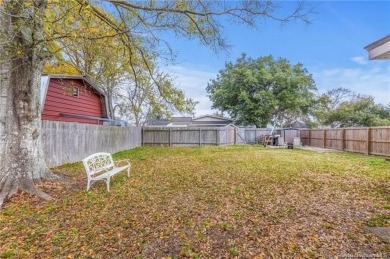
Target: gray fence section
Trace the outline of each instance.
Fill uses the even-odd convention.
[[[235,138],[235,132],[233,127],[219,128],[214,127],[210,128],[203,127],[201,128],[195,128],[153,127],[144,127],[142,130],[142,144],[145,146],[192,146],[215,145],[230,145],[234,144]]]
[[[282,137],[284,138],[284,142],[287,143],[293,143],[295,137],[300,137],[300,130],[294,129],[279,129],[281,130],[276,130],[276,134],[278,134]]]
[[[266,134],[270,134],[271,130],[272,129],[258,128],[239,128],[238,133],[239,135],[245,139],[245,143],[248,144],[257,144],[260,136]],[[242,140],[242,138],[239,139]],[[238,143],[241,144],[241,142]]]
[[[258,139],[262,135],[271,133],[271,129],[246,128],[231,126],[226,127],[196,128],[180,128],[158,127],[143,127],[142,142],[144,146],[192,146],[215,145],[229,145],[252,144],[258,143]],[[299,130],[275,130],[274,133],[279,134],[284,137],[286,142],[292,142],[294,137],[299,137]]]
[[[238,128],[237,133],[237,143],[235,144],[257,144],[261,135],[267,135],[271,134],[272,129],[262,128]],[[284,138],[284,142],[293,142],[294,137],[299,137],[299,130],[293,129],[275,129],[274,131],[273,129],[273,134],[279,135]]]
[[[53,121],[42,121],[42,138],[46,161],[49,167],[59,166],[60,165],[79,161],[89,155],[98,152],[106,152],[113,153],[141,146],[141,127],[122,127],[95,125]]]

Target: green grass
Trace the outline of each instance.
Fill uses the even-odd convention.
[[[386,214],[381,214],[383,215],[378,215],[372,218],[368,221],[367,220],[367,225],[370,227],[390,227],[390,214],[384,215]]]
[[[389,252],[389,246],[362,230],[365,225],[379,225],[388,224],[390,193],[390,163],[379,157],[337,152],[331,153],[318,153],[304,150],[268,149],[257,146],[233,146],[228,147],[176,148],[139,148],[114,154],[114,159],[130,159],[132,163],[131,177],[127,178],[125,173],[116,175],[111,183],[111,192],[107,193],[103,182],[93,185],[90,192],[85,191],[86,179],[81,163],[65,165],[52,170],[67,176],[68,180],[48,190],[56,199],[52,201],[41,201],[21,193],[0,212],[0,258],[58,257],[82,257],[151,258],[172,257],[203,258],[302,257],[311,258],[335,256],[339,254]]]

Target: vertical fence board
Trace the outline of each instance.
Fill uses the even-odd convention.
[[[366,154],[370,154],[390,156],[390,127],[363,127],[359,128],[351,128],[329,129],[320,130],[318,129],[304,129],[300,130],[300,136],[304,145],[316,147],[321,147],[325,146],[327,148],[361,153]],[[326,135],[325,143],[323,143],[324,136],[324,130]]]
[[[100,152],[107,152],[112,153],[133,148],[141,145],[141,127],[120,127],[96,125],[55,121],[42,121],[42,138],[44,151],[47,164],[51,167],[62,165],[62,164],[76,162],[93,153]]]
[[[294,137],[300,137],[303,145],[317,147],[348,151],[381,155],[390,155],[390,127],[371,127],[369,133],[367,128],[349,128],[327,129],[302,129],[298,130],[290,129],[286,129],[276,130],[275,133],[284,137],[286,143],[293,142]],[[172,145],[198,146],[201,145],[220,145],[247,144],[256,144],[260,136],[264,134],[270,134],[271,129],[243,128],[228,128],[178,128],[172,129],[173,135],[176,136],[172,140]],[[167,131],[170,129],[165,127],[157,129],[151,128],[144,128],[143,145],[169,145],[169,134],[158,132],[161,131]]]

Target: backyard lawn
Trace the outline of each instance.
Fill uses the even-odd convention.
[[[104,182],[93,185],[90,192],[85,192],[86,176],[81,163],[66,165],[52,170],[66,177],[67,181],[42,187],[56,198],[51,201],[45,201],[20,193],[0,211],[0,257],[30,258],[77,257],[120,258],[159,258],[163,257],[218,258],[278,258],[305,257],[309,258],[356,255],[380,255],[384,257],[390,254],[390,246],[364,230],[364,226],[390,226],[390,163],[381,157],[338,152],[324,153],[303,150],[269,149],[257,146],[233,146],[227,147],[179,148],[139,148],[115,154],[114,159],[130,158],[132,162],[132,171],[130,179],[123,173],[116,175],[111,183],[111,192],[107,194]]]

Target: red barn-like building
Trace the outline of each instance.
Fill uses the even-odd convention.
[[[46,75],[41,77],[41,100],[42,120],[59,121],[74,122],[94,124],[108,124],[112,121],[109,117],[107,111],[107,99],[103,91],[96,86],[93,82],[85,77],[79,76],[51,75]]]

